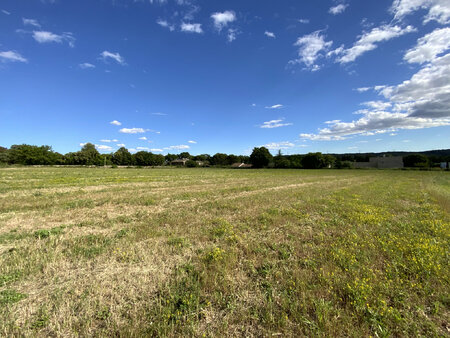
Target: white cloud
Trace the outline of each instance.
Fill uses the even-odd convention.
[[[146,140],[148,139],[144,136],[145,137],[140,137],[139,140]]]
[[[118,147],[126,147],[126,145],[122,143],[123,144],[117,144]]]
[[[17,52],[13,51],[2,51],[4,52],[0,52],[0,61],[3,62],[28,62],[28,60],[22,56],[22,55]]]
[[[284,119],[280,119],[276,120],[273,120],[265,122],[261,125],[260,124],[260,128],[269,129],[281,127],[293,125],[292,123],[283,123]]]
[[[389,102],[377,101],[368,101],[361,104],[364,105],[375,111],[385,110],[391,107],[392,105],[393,104]]]
[[[263,145],[265,147],[270,150],[274,150],[287,149],[291,148],[295,146],[296,145],[292,143],[287,141],[283,141],[285,142],[274,142]]]
[[[45,31],[33,31],[32,37],[39,43],[53,43],[51,42],[59,43],[66,42],[68,43],[70,47],[74,47],[75,38],[74,38],[72,33],[68,32],[66,32],[60,35],[51,32]]]
[[[313,140],[342,140],[357,135],[371,135],[387,133],[394,134],[396,130],[407,129],[419,129],[450,125],[450,54],[435,58],[431,63],[427,64],[409,79],[396,86],[376,86],[375,89],[389,101],[371,101],[364,103],[369,109],[358,111],[363,115],[360,119],[350,122],[332,121],[328,127],[319,130],[317,134],[301,134],[301,138]]]
[[[188,145],[176,145],[172,146],[166,147],[163,149],[170,150],[183,150],[190,149],[190,146]]]
[[[166,20],[159,19],[156,23],[161,26],[170,29],[168,30],[173,31],[175,30],[175,26],[171,24],[169,24]]]
[[[325,36],[321,34],[321,31],[316,31],[312,33],[299,38],[293,46],[299,47],[298,54],[299,58],[295,60],[291,60],[289,63],[291,64],[302,63],[306,65],[306,67],[312,71],[320,70],[320,65],[315,64],[317,59],[323,56],[321,53],[323,51],[328,51],[333,43],[332,41],[325,41]]]
[[[329,13],[335,15],[336,15],[340,14],[344,12],[348,6],[348,4],[339,4],[339,5],[332,7],[329,9]]]
[[[430,63],[426,65],[408,80],[396,86],[386,88],[380,93],[396,105],[394,109],[408,112],[410,116],[425,118],[429,117],[438,118],[450,118],[450,52],[444,56],[437,58]]]
[[[446,24],[450,23],[450,4],[448,0],[394,0],[390,10],[394,15],[395,20],[403,20],[407,16],[411,14],[420,9],[427,9],[428,12],[424,19],[423,23],[425,24],[431,21],[435,21],[441,24]]]
[[[109,59],[111,59],[122,65],[125,65],[125,61],[123,57],[118,53],[113,53],[108,51],[104,51],[100,54],[100,58],[104,61],[106,62]]]
[[[420,63],[429,62],[435,59],[437,56],[450,48],[450,27],[445,27],[447,28],[437,29],[430,33],[419,39],[416,46],[407,51],[403,59],[409,63]]]
[[[11,13],[7,11],[2,9],[1,12],[5,14],[6,15],[10,15]]]
[[[236,14],[232,11],[226,11],[222,12],[217,12],[212,14],[211,17],[213,19],[215,28],[220,31],[230,23],[235,21],[236,19]]]
[[[158,112],[154,113],[151,113],[151,115],[163,116],[167,116],[169,114]]]
[[[360,93],[366,92],[372,88],[370,87],[362,87],[355,89]]]
[[[298,19],[298,22],[304,24],[309,24],[310,20],[308,19]]]
[[[142,150],[147,151],[151,150],[147,147],[136,147],[137,150]]]
[[[28,25],[40,28],[41,26],[38,21],[34,19],[30,19],[22,18],[23,23],[25,26]]]
[[[181,25],[181,31],[191,33],[199,33],[199,34],[203,33],[203,31],[201,27],[201,24],[197,23],[191,24],[193,23],[184,23],[184,21]]]
[[[144,128],[123,128],[119,130],[120,133],[133,134],[144,133],[149,130],[142,129]]]
[[[355,61],[356,58],[367,52],[377,48],[377,44],[376,43],[389,40],[417,30],[411,26],[403,27],[397,26],[383,25],[361,35],[351,48],[340,51],[341,56],[336,61],[342,64]]]
[[[96,148],[100,151],[112,151],[113,149],[112,147],[105,145],[95,145]]]
[[[110,124],[118,126],[122,125],[122,123],[116,120],[114,120],[110,122]]]
[[[197,142],[192,140],[189,140],[188,143],[195,144],[197,144]]]
[[[282,104],[276,104],[271,106],[267,106],[264,108],[269,109],[280,109],[284,107]]]
[[[163,152],[163,149],[153,148],[151,148],[150,151],[153,152]]]
[[[273,32],[265,31],[265,33],[264,33],[267,37],[272,38],[276,38],[276,36]]]
[[[101,141],[100,139],[100,142],[109,143],[114,141],[112,140],[106,139],[102,139]]]
[[[82,70],[83,69],[95,68],[96,66],[90,63],[81,63],[83,64],[79,64],[79,66]]]
[[[239,33],[238,30],[230,28],[229,30],[228,28],[227,38],[228,42],[231,42],[235,40],[238,33]]]

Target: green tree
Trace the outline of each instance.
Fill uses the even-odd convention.
[[[310,169],[319,169],[324,167],[325,165],[325,159],[323,154],[319,152],[315,153],[309,153],[304,156],[302,160],[302,164],[303,168]]]
[[[1,147],[0,145],[0,163],[8,163],[9,156],[8,155],[8,149],[4,147]]]
[[[186,163],[186,167],[192,168],[194,167],[198,167],[198,165],[196,161],[192,160],[188,160]]]
[[[165,159],[168,163],[170,165],[172,161],[173,161],[178,158],[178,156],[174,154],[167,154],[166,156],[165,154]]]
[[[58,164],[62,161],[62,156],[58,153],[53,152],[50,146],[36,146],[24,144],[20,145],[12,145],[8,152],[8,162],[12,164],[35,165],[49,165]]]
[[[273,158],[269,151],[266,147],[255,147],[252,152],[250,156],[250,163],[256,168],[260,168],[267,167],[272,162]]]
[[[97,149],[96,149],[94,144],[90,143],[86,143],[82,148],[80,152],[79,153],[79,161],[82,162],[78,164],[91,165],[100,165],[101,159],[100,154]]]
[[[274,164],[275,168],[289,168],[290,166],[290,162],[287,158],[282,155],[281,150],[279,150],[277,155],[274,158]]]
[[[227,161],[228,155],[223,153],[217,153],[212,157],[211,161],[213,165],[220,166],[225,166],[229,163]]]
[[[240,161],[239,157],[235,155],[231,154],[227,156],[227,165],[231,165]]]
[[[178,158],[183,159],[191,159],[192,157],[189,152],[183,152],[179,154]]]
[[[148,152],[144,151],[139,151],[133,155],[134,163],[139,166],[150,166],[152,161],[152,154]]]
[[[119,165],[132,165],[133,163],[133,157],[129,151],[124,147],[120,147],[113,155],[113,156],[112,160],[114,164]]]
[[[151,161],[151,165],[154,166],[161,166],[163,165],[165,161],[165,157],[163,155],[159,154],[152,154]]]
[[[410,154],[412,155],[408,155],[403,158],[404,166],[407,167],[429,167],[429,160],[427,156],[420,154]]]

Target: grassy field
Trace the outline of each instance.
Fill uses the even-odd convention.
[[[448,336],[450,331],[449,252],[450,176],[447,172],[325,170],[123,169],[51,168],[0,168],[0,336],[152,335],[169,336],[375,336]]]

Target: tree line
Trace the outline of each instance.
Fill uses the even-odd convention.
[[[280,150],[274,157],[266,147],[255,147],[250,156],[246,156],[220,153],[214,155],[204,154],[194,156],[187,152],[163,155],[144,151],[140,151],[132,154],[124,146],[111,154],[101,154],[92,143],[86,143],[80,151],[63,154],[53,151],[51,147],[46,145],[38,146],[24,144],[20,145],[13,145],[8,149],[0,146],[0,163],[7,164],[36,165],[83,165],[100,166],[104,165],[131,166],[155,166],[170,165],[175,159],[186,159],[187,167],[204,166],[211,166],[226,167],[238,163],[250,164],[255,168],[301,168],[310,169],[333,168],[350,168],[353,161],[368,161],[368,155],[349,154],[331,155],[318,152],[304,155],[283,155]],[[412,154],[404,156],[403,160],[406,167],[431,167],[435,162],[444,161],[450,161],[449,156],[429,157],[422,154]]]

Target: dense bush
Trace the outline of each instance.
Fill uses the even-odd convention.
[[[419,154],[412,154],[407,156],[406,155],[403,159],[404,165],[406,167],[418,167],[420,168],[429,167],[429,160],[426,156]]]

